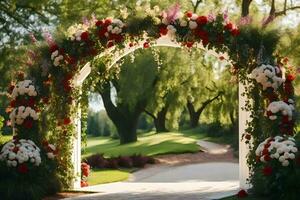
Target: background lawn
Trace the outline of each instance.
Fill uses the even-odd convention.
[[[142,134],[138,136],[138,141],[134,143],[124,145],[120,145],[118,140],[107,137],[89,137],[87,141],[87,146],[83,154],[83,158],[97,153],[104,154],[105,157],[110,157],[127,156],[137,154],[139,154],[147,156],[151,156],[163,154],[170,154],[175,153],[175,154],[191,152],[191,153],[200,151],[200,147],[196,144],[197,139],[189,136],[186,136],[182,133],[169,132],[165,133],[156,134],[153,132]]]
[[[128,179],[130,175],[130,171],[126,170],[110,170],[106,169],[104,170],[92,170],[89,177],[88,176],[88,181],[89,185],[94,185],[108,183],[114,182],[123,181]]]

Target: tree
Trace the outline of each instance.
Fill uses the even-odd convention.
[[[136,131],[140,115],[144,110],[149,100],[151,94],[150,90],[154,87],[157,69],[157,65],[151,55],[151,51],[147,51],[147,56],[137,56],[133,64],[128,57],[127,57],[121,67],[121,71],[118,77],[117,76],[109,82],[97,86],[96,90],[100,93],[103,100],[106,111],[108,115],[116,127],[120,138],[120,143],[124,144],[137,141],[137,135]],[[115,103],[111,96],[113,87],[116,90]]]

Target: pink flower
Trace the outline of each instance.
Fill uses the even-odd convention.
[[[165,17],[168,23],[174,22],[177,19],[179,18],[180,8],[180,4],[176,3],[176,4],[170,7],[167,11],[163,11],[162,15],[164,19]]]

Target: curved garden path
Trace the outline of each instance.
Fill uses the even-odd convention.
[[[81,200],[163,200],[180,200],[184,199],[191,200],[201,200],[216,199],[231,195],[236,193],[239,187],[238,172],[238,161],[233,157],[233,153],[229,146],[221,145],[205,141],[197,141],[203,151],[195,154],[167,155],[157,156],[157,158],[160,163],[156,165],[148,167],[133,174],[129,181],[92,186],[81,189],[84,191],[96,192],[98,193],[85,195],[68,199]]]

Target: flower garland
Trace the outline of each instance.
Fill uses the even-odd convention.
[[[295,143],[295,139],[291,137],[285,137],[277,136],[275,137],[267,138],[265,141],[260,144],[259,145],[256,150],[256,155],[258,159],[262,162],[266,163],[270,161],[275,159],[281,163],[281,165],[285,167],[289,165],[291,161],[295,159],[296,158],[296,154],[298,150]]]
[[[36,146],[34,142],[30,140],[23,140],[25,139],[17,140],[13,139],[13,140],[6,143],[3,147],[0,154],[0,161],[4,161],[6,162],[8,167],[17,167],[17,170],[21,173],[27,173],[28,171],[28,166],[32,165],[33,166],[39,166],[41,163],[40,149]]]
[[[23,124],[25,128],[29,128],[28,129],[32,128],[33,125],[32,120],[38,120],[38,115],[35,110],[30,107],[21,106],[16,108],[10,113],[9,117],[11,122],[12,127],[14,127],[17,125],[21,125]]]

